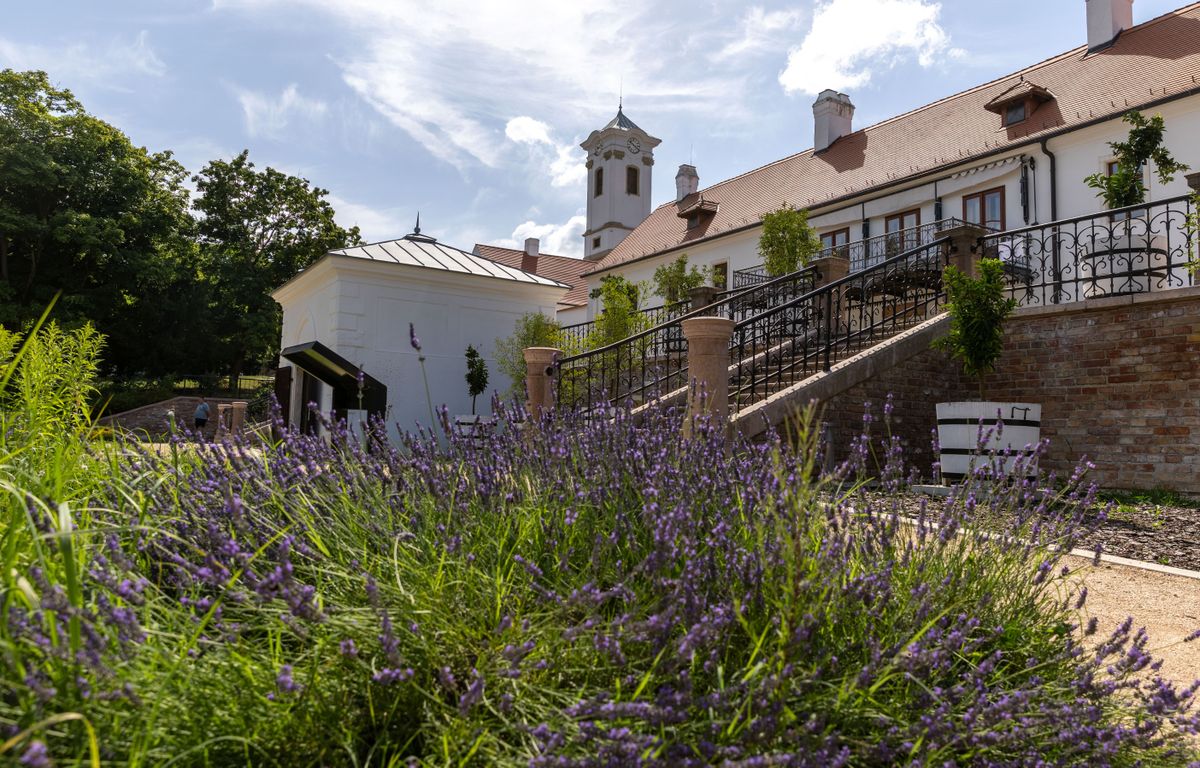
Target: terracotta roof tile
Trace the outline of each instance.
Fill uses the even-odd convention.
[[[1022,145],[1100,119],[1200,89],[1200,2],[1123,31],[1110,48],[1088,55],[1085,45],[1017,72],[842,137],[821,154],[807,150],[702,190],[704,199],[720,204],[716,214],[690,231],[673,201],[659,207],[596,265],[595,273],[681,246],[708,240],[758,222],[763,214],[785,203],[815,209],[875,188]],[[1005,128],[984,106],[1025,79],[1054,94],[1054,100],[1039,105],[1025,121]]]
[[[559,305],[574,306],[586,306],[588,301],[586,280],[581,277],[582,273],[592,270],[594,264],[580,259],[542,253],[538,257],[535,274],[571,286],[570,290],[559,300]],[[472,252],[486,259],[520,269],[524,251],[483,244],[476,244]]]

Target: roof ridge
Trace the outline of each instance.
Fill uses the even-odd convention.
[[[851,133],[865,133],[932,108],[954,99],[968,95],[993,86],[1009,79],[1049,65],[1082,52],[1086,53],[1088,49],[1086,43],[1052,56],[1021,69],[993,79],[981,84],[957,92],[862,128]],[[790,161],[803,155],[815,153],[813,148],[808,148],[717,182],[697,192],[701,194],[779,164]],[[1141,30],[1163,21],[1170,17],[1181,16],[1193,10],[1200,9],[1200,2],[1194,2],[1142,22],[1122,31],[1121,36]],[[657,206],[655,210],[676,205],[678,201],[668,201]]]
[[[491,248],[508,251],[518,254],[524,254],[523,250],[519,248],[512,248],[484,243],[476,243],[475,247],[482,247]],[[581,258],[566,256],[559,254],[555,254],[543,252],[539,252],[538,258],[548,257],[570,261],[582,261]]]

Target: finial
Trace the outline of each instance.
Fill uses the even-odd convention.
[[[619,104],[618,111],[621,112],[623,108],[623,74],[619,80]]]
[[[420,214],[418,210],[416,218],[416,226],[415,224],[414,234],[420,234]]]

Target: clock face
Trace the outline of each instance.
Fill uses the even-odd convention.
[[[635,154],[640,152],[641,146],[639,140],[635,137],[628,139],[627,144],[629,151]]]

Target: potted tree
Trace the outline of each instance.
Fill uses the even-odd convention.
[[[1084,298],[1149,290],[1152,275],[1166,267],[1168,250],[1163,233],[1155,232],[1147,216],[1139,211],[1128,215],[1114,216],[1107,228],[1096,227],[1086,252],[1080,252],[1080,277],[1090,278],[1090,288]],[[1136,111],[1130,111],[1122,117],[1131,127],[1126,141],[1108,143],[1115,159],[1105,173],[1090,174],[1085,180],[1110,210],[1140,205],[1146,201],[1145,168],[1152,165],[1160,182],[1167,185],[1177,173],[1188,171],[1188,166],[1176,161],[1164,145],[1165,126],[1161,115],[1148,118]]]
[[[465,355],[467,366],[465,378],[471,400],[471,415],[457,415],[455,419],[456,430],[461,434],[468,436],[474,435],[480,425],[480,418],[476,413],[476,398],[485,391],[488,383],[488,371],[486,362],[473,345],[468,345]]]
[[[979,278],[972,278],[953,267],[948,267],[943,274],[947,293],[950,332],[932,344],[961,361],[964,373],[976,379],[979,390],[979,401],[937,402],[936,407],[942,476],[944,480],[960,480],[968,473],[974,456],[985,450],[1002,451],[1008,449],[1018,452],[1040,441],[1041,404],[987,401],[985,397],[984,376],[993,370],[1003,348],[1003,324],[1017,303],[1005,295],[1003,263],[997,259],[982,259],[979,263]],[[1004,422],[1003,433],[984,438],[984,444],[979,445],[979,425],[992,426],[998,419]],[[1015,454],[1004,466],[1005,475],[1010,475],[1017,458]],[[1030,472],[1036,472],[1036,464],[1032,460],[1027,465]]]

